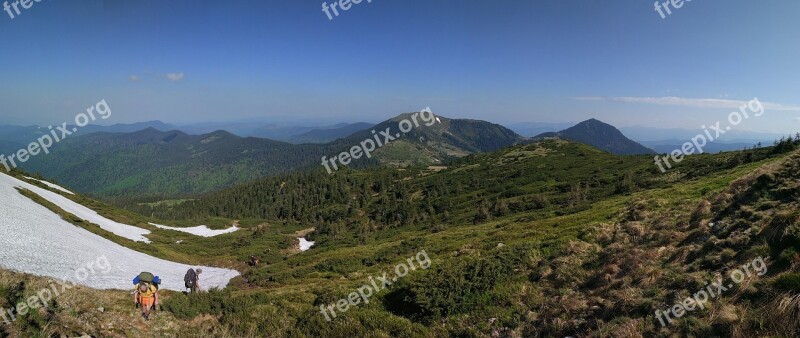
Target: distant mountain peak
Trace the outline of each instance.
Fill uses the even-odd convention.
[[[591,118],[582,122],[578,123],[578,125],[598,125],[611,126],[611,125],[594,118]]]
[[[539,135],[535,139],[551,137],[558,137],[590,145],[602,150],[615,154],[620,155],[655,154],[654,151],[626,137],[614,126],[593,118],[591,118],[569,128],[556,133],[547,133]]]
[[[585,127],[606,128],[612,128],[616,130],[617,128],[612,125],[609,124],[594,118],[593,118],[583,121],[568,129],[574,128]]]
[[[484,121],[464,119],[451,119],[435,114],[435,121],[424,121],[421,116],[417,116],[414,124],[414,113],[403,113],[384,121],[373,127],[353,134],[336,142],[348,146],[373,138],[372,130],[380,132],[388,129],[394,135],[400,135],[390,140],[391,145],[380,147],[375,153],[376,158],[383,163],[395,166],[418,165],[424,164],[429,165],[440,163],[445,159],[461,157],[476,153],[491,152],[523,142],[524,138],[512,131],[500,125]],[[403,120],[411,121],[410,126],[400,126]],[[407,132],[399,133],[404,128],[409,128]]]

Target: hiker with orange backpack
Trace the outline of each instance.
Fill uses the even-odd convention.
[[[134,283],[136,286],[134,294],[135,307],[142,310],[142,315],[147,321],[152,310],[157,310],[159,303],[158,285],[160,284],[160,278],[148,272],[142,272],[134,279]]]

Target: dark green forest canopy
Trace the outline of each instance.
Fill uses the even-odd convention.
[[[405,169],[379,168],[359,171],[345,170],[330,175],[321,170],[316,170],[262,179],[213,193],[178,204],[145,204],[138,200],[115,200],[116,204],[144,215],[167,220],[194,219],[200,220],[213,217],[301,222],[316,226],[321,237],[345,229],[354,231],[412,225],[441,229],[451,225],[480,223],[498,217],[526,211],[539,211],[542,218],[572,213],[583,210],[596,201],[645,189],[668,186],[675,181],[693,178],[766,158],[785,151],[781,148],[767,148],[736,152],[690,157],[666,175],[659,172],[651,156],[617,156],[574,142],[552,140],[508,148],[495,153],[470,156],[453,162],[445,171],[418,167]]]

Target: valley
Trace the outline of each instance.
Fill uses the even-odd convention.
[[[735,181],[752,177],[751,171],[776,171],[794,161],[793,146],[687,157],[669,178],[656,174],[649,156],[617,156],[571,141],[547,140],[455,160],[445,169],[422,174],[424,168],[349,170],[331,176],[321,171],[283,175],[233,187],[181,203],[129,204],[132,213],[78,196],[70,196],[104,214],[150,230],[150,245],[121,239],[104,232],[100,236],[111,237],[115,244],[165,259],[231,267],[241,273],[223,290],[188,298],[179,294],[166,294],[167,321],[181,322],[202,314],[215,317],[214,332],[245,336],[254,324],[285,334],[337,336],[388,333],[410,336],[469,334],[487,332],[564,334],[599,330],[601,321],[556,324],[561,317],[583,318],[602,309],[612,318],[641,307],[629,321],[619,321],[615,331],[637,322],[651,332],[660,332],[654,313],[641,305],[669,296],[651,292],[664,281],[657,275],[645,285],[637,276],[656,263],[670,271],[695,268],[698,277],[712,273],[710,261],[664,253],[664,244],[687,253],[707,247],[688,241],[686,236],[702,236],[710,220],[723,217],[691,210],[736,186]],[[417,271],[372,297],[371,303],[352,307],[328,325],[318,306],[335,302],[360,286],[364,277],[377,274],[423,249],[433,261],[430,271]],[[233,219],[240,229],[211,239],[147,226],[151,224],[207,224],[218,229],[227,229]],[[775,281],[790,272],[773,262],[793,257],[779,249],[769,258],[770,274],[762,278]],[[622,286],[650,293],[650,298],[625,299],[614,293]],[[547,306],[552,297],[579,307],[559,309]],[[747,253],[715,263],[721,267],[752,256]],[[461,329],[471,322],[469,333],[436,323],[446,319]],[[691,316],[696,321],[714,315],[711,307]],[[97,330],[58,316],[77,330]],[[311,224],[316,228],[301,241],[296,235]],[[652,257],[649,261],[616,262],[624,257]],[[244,264],[252,255],[261,258],[258,267]],[[623,268],[604,278],[612,262]],[[275,304],[294,309],[277,315]],[[748,232],[752,237],[770,229],[766,224],[762,230]],[[559,290],[568,284],[574,291],[566,295]],[[234,312],[215,310],[236,304]],[[278,326],[286,320],[296,323],[290,328]],[[199,329],[192,325],[181,325],[182,330]],[[711,210],[725,210],[724,200],[721,204]],[[56,208],[64,218],[73,215]],[[757,307],[747,313],[758,317]],[[130,312],[120,311],[116,316],[129,316]],[[721,302],[742,302],[735,297]],[[181,278],[161,273],[173,281]],[[703,329],[713,333],[719,326]],[[155,216],[147,220],[138,214]]]

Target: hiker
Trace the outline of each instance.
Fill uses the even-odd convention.
[[[248,265],[255,267],[259,265],[260,264],[260,260],[258,257],[254,256],[250,256],[250,261],[249,259]]]
[[[142,272],[133,280],[136,285],[134,294],[135,308],[141,309],[143,317],[148,321],[151,311],[156,310],[159,304],[158,283],[160,283],[160,279],[148,272]]]
[[[184,278],[185,283],[185,287],[189,289],[191,293],[195,293],[200,287],[199,281],[199,277],[203,270],[199,268],[195,270],[190,268],[185,275]]]
[[[162,286],[161,285],[161,277],[155,276],[153,276],[151,280],[149,275],[153,275],[151,273],[147,272],[143,272],[135,276],[133,279],[133,285],[138,285],[141,280],[142,282],[142,275],[146,279],[145,282],[155,285],[156,289],[157,289]]]

